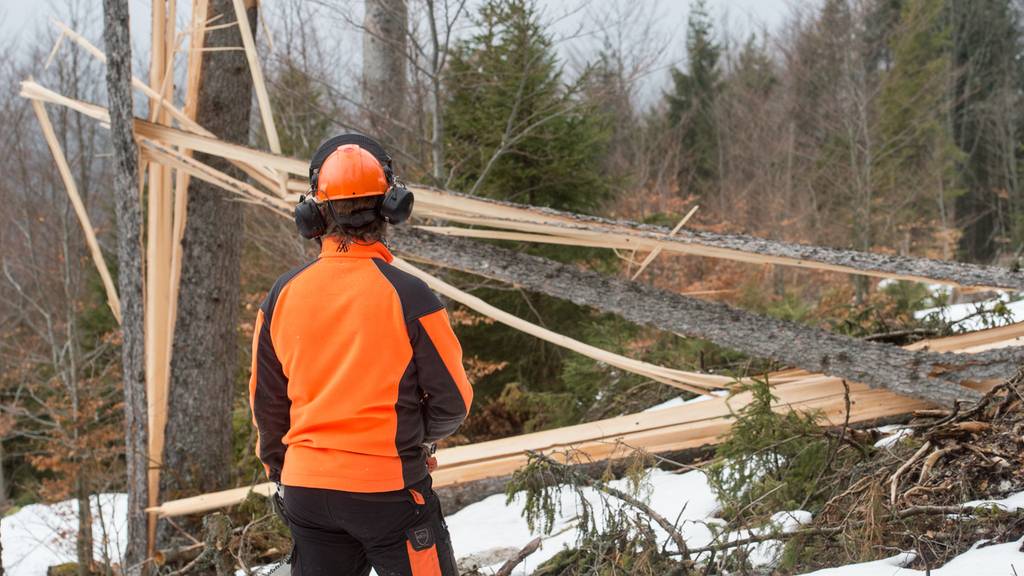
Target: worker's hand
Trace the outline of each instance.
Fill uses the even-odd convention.
[[[437,460],[435,456],[428,456],[426,459],[427,471],[431,473],[436,470],[437,466]]]

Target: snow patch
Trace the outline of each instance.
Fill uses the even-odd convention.
[[[996,298],[977,302],[956,304],[940,307],[925,309],[915,312],[915,318],[922,319],[933,314],[937,315],[943,322],[954,323],[957,330],[966,331],[975,331],[1008,324],[1024,320],[1024,300],[1011,301],[1010,295],[1005,292],[1000,292]],[[1004,303],[1008,311],[1009,319],[987,315],[994,325],[986,325],[980,316],[971,316],[975,314],[981,309],[990,310],[999,302]]]
[[[886,435],[874,443],[875,448],[889,448],[895,445],[900,441],[905,438],[913,436],[913,430],[908,428],[897,425],[880,426],[876,430]]]
[[[698,403],[710,400],[716,397],[722,397],[726,396],[730,393],[725,390],[714,390],[708,395],[702,395],[687,399],[681,396],[676,397],[643,410],[643,412],[651,412],[685,405]]]
[[[0,536],[2,540],[4,573],[8,576],[44,576],[49,566],[77,561],[76,542],[78,505],[76,500],[68,500],[53,504],[37,504],[26,506],[0,520]],[[108,557],[118,562],[127,545],[127,498],[125,494],[107,493],[91,497],[93,519],[94,556],[98,561]]]
[[[976,500],[965,503],[964,505],[973,507],[982,506],[993,506],[1009,512],[1013,512],[1024,508],[1024,492],[1020,492],[1002,499],[984,500]]]
[[[985,546],[983,542],[976,543],[971,549],[956,557],[940,568],[933,569],[929,572],[904,568],[916,558],[914,552],[905,552],[888,559],[820,570],[803,576],[928,576],[971,576],[990,575],[995,576],[1019,574],[1024,573],[1024,554],[1020,551],[1024,538],[1014,542]]]

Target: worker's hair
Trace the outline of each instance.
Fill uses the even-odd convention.
[[[324,203],[319,207],[327,225],[325,236],[335,237],[343,247],[351,243],[366,244],[385,240],[387,231],[387,223],[379,216],[369,223],[362,226],[356,227],[336,222],[333,217],[331,207],[337,216],[345,216],[354,212],[375,208],[381,199],[379,195],[360,197],[349,199],[340,199],[330,200],[331,208]]]

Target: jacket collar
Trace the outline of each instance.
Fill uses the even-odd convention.
[[[344,258],[379,258],[388,263],[392,262],[393,256],[386,246],[381,242],[376,242],[372,244],[366,244],[350,243],[345,251],[339,249],[340,244],[339,240],[333,237],[323,237],[320,258],[327,258],[339,257]]]

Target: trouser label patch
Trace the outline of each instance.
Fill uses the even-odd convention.
[[[434,545],[434,540],[433,533],[429,525],[424,525],[411,528],[407,532],[408,539],[414,550],[421,551],[429,548]]]

